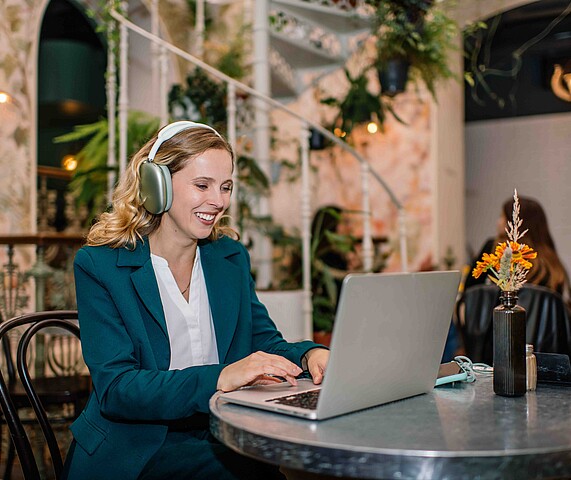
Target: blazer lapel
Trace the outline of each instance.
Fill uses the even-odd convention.
[[[240,294],[242,287],[241,269],[228,258],[239,253],[239,249],[233,245],[229,248],[220,248],[220,244],[206,243],[201,246],[201,259],[214,325],[220,362],[224,362],[237,325],[240,308]]]
[[[131,280],[136,291],[139,297],[168,340],[168,333],[157,282],[152,264],[148,239],[146,237],[143,242],[138,242],[134,250],[121,249],[119,253],[118,266],[140,267],[131,273]]]

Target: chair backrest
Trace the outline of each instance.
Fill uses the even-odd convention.
[[[493,359],[493,325],[492,320],[493,310],[499,303],[499,298],[500,290],[494,285],[477,285],[466,290],[456,305],[456,318],[458,319],[459,329],[467,356],[474,362],[484,362],[492,365]]]
[[[565,302],[560,294],[546,287],[527,284],[518,294],[518,303],[527,310],[526,341],[534,345],[535,351],[546,353],[557,353],[571,355],[571,314]]]
[[[542,352],[571,354],[571,322],[569,312],[562,297],[556,292],[544,287],[527,284],[518,293],[518,304],[525,308],[527,313],[526,336],[526,342],[534,345],[535,351]],[[493,361],[493,310],[499,303],[500,290],[494,285],[477,285],[466,290],[456,307],[456,313],[467,356],[475,362],[484,362],[491,365]]]
[[[4,342],[7,334],[16,328],[25,327],[19,340],[16,355],[16,363],[19,376],[43,433],[50,453],[56,478],[60,478],[63,467],[63,461],[55,435],[39,397],[34,388],[34,382],[30,374],[27,363],[28,348],[31,341],[38,332],[46,328],[56,328],[63,329],[80,339],[79,327],[77,323],[77,311],[53,311],[51,312],[38,312],[13,318],[0,325],[0,341]],[[10,396],[9,390],[3,375],[0,371],[0,405],[2,409],[26,479],[40,479],[39,469],[36,463],[30,442],[16,408]]]

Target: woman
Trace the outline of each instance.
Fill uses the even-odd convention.
[[[114,193],[112,211],[103,214],[87,235],[87,245],[78,252],[75,261],[75,277],[83,353],[93,380],[93,393],[84,411],[71,428],[74,438],[65,466],[68,479],[205,478],[227,479],[246,478],[281,478],[276,468],[239,456],[216,441],[208,432],[208,399],[218,390],[229,391],[246,385],[275,382],[278,375],[293,384],[305,366],[317,384],[321,382],[328,358],[328,351],[311,342],[286,343],[255,295],[248,254],[231,229],[220,223],[229,204],[232,187],[233,155],[230,145],[211,127],[191,122],[177,122],[165,127],[134,156]]]
[[[541,205],[534,199],[525,197],[519,197],[520,209],[520,217],[523,221],[523,227],[527,232],[521,241],[534,249],[538,254],[526,278],[529,283],[546,287],[557,292],[563,296],[568,302],[570,298],[570,285],[568,275],[560,259],[550,232],[545,212]],[[498,229],[497,238],[488,240],[476,260],[480,260],[482,253],[493,253],[497,244],[506,240],[506,234],[505,230],[508,221],[512,221],[513,199],[509,198],[503,205],[502,211],[497,224]],[[469,274],[466,280],[466,288],[486,281],[486,276],[482,275],[479,279],[475,279]]]
[[[546,214],[542,207],[536,200],[520,196],[520,216],[523,220],[523,227],[528,230],[522,241],[534,249],[538,254],[527,277],[527,281],[532,284],[544,286],[559,293],[569,301],[569,278],[558,254],[548,226]],[[513,200],[507,200],[503,206],[503,214],[505,223],[512,218]]]

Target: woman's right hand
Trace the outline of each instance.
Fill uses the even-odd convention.
[[[225,392],[234,390],[240,387],[248,385],[273,383],[282,381],[274,377],[281,377],[293,385],[297,385],[296,376],[302,373],[302,369],[292,362],[281,356],[258,351],[240,360],[225,367],[221,372],[217,384],[217,389]]]

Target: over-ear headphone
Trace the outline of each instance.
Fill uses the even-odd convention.
[[[139,166],[140,180],[140,198],[142,199],[144,208],[151,214],[160,214],[168,211],[171,207],[173,198],[171,174],[167,166],[154,163],[154,159],[159,148],[163,143],[182,131],[194,128],[205,128],[211,130],[217,135],[222,138],[218,132],[209,125],[188,121],[177,121],[162,128],[159,132],[156,140],[151,149],[147,159]]]

